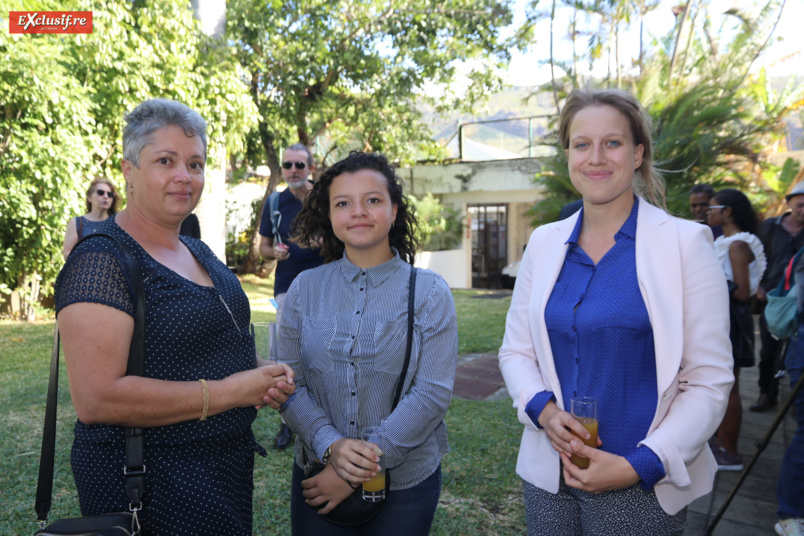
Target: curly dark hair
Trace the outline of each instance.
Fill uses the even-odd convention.
[[[305,244],[320,241],[323,254],[328,262],[340,259],[344,253],[345,245],[334,233],[329,216],[330,201],[329,196],[330,186],[335,178],[345,173],[353,173],[365,169],[377,171],[386,178],[391,202],[397,206],[397,214],[389,233],[390,246],[397,249],[401,258],[412,265],[419,245],[418,226],[414,207],[408,203],[403,193],[402,183],[385,156],[376,153],[352,152],[347,157],[328,168],[314,185],[305,202],[304,207],[293,223],[296,230],[293,239],[296,243]]]
[[[755,211],[749,199],[740,190],[728,188],[717,191],[713,198],[716,203],[731,208],[732,216],[736,225],[743,231],[756,234],[758,226],[758,219]]]

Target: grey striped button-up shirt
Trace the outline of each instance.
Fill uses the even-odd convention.
[[[391,408],[406,349],[409,266],[396,255],[394,259],[378,266],[361,269],[346,258],[300,274],[291,286],[284,304],[277,354],[296,371],[296,390],[281,410],[286,421],[297,434],[296,461],[303,468],[302,449],[307,446],[307,456],[320,460],[327,448],[340,438],[358,438],[361,428],[382,425],[384,438],[381,445],[387,467],[392,469],[392,489],[405,489],[420,483],[435,471],[443,454],[449,451],[444,418],[451,398],[456,364],[458,336],[454,303],[446,281],[432,271],[419,269],[416,279],[412,354],[401,400],[392,414]]]

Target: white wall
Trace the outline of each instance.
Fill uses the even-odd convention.
[[[227,219],[225,229],[225,234],[239,233],[245,230],[249,226],[251,215],[251,205],[254,200],[263,198],[266,188],[267,179],[265,183],[242,182],[233,186],[229,185],[227,189],[226,210],[227,208]]]
[[[466,248],[462,249],[439,251],[432,252],[428,251],[419,252],[416,257],[415,264],[417,267],[430,269],[443,277],[450,288],[471,288],[471,260],[466,261]]]
[[[201,199],[194,212],[198,216],[202,239],[221,261],[225,263],[225,235],[224,228],[226,217],[225,203],[227,194],[224,165],[213,167],[213,163],[210,158],[205,174],[205,184]]]

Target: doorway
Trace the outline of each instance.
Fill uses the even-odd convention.
[[[502,269],[507,265],[507,206],[503,204],[475,204],[468,207],[471,224],[472,258],[472,288],[498,289],[502,287],[501,279]]]

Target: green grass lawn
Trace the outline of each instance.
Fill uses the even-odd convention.
[[[485,402],[453,399],[446,417],[451,451],[442,461],[442,493],[432,532],[436,535],[518,535],[525,531],[520,479],[515,475],[515,464],[521,430],[509,400]],[[34,501],[54,322],[31,324],[0,320],[0,487],[3,507],[0,516],[0,535],[30,535],[35,529]],[[289,535],[289,508],[292,449],[282,452],[269,450],[268,457],[255,460],[254,535]],[[453,291],[458,316],[460,353],[496,352],[502,341],[505,315],[511,299],[477,299],[484,291]],[[71,404],[66,376],[62,363],[59,402],[59,417],[53,506],[50,519],[80,515],[69,465],[69,451],[75,414]],[[252,321],[274,321],[274,312],[268,300],[272,295],[272,281],[246,276],[241,281],[252,303]],[[267,408],[260,411],[253,427],[258,442],[269,448],[279,424],[278,414]]]

